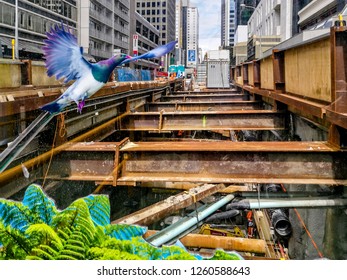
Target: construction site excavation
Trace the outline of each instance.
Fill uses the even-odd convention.
[[[183,77],[165,78],[148,81],[119,82],[111,79],[90,98],[86,99],[81,114],[72,103],[60,112],[50,113],[39,109],[57,98],[69,87],[46,76],[43,62],[0,60],[0,73],[8,73],[2,80],[0,91],[0,200],[27,203],[27,186],[40,186],[45,194],[53,200],[57,209],[68,209],[75,200],[92,195],[103,195],[109,198],[109,225],[135,225],[146,229],[140,234],[151,246],[160,247],[181,243],[190,254],[208,258],[220,249],[226,252],[233,252],[245,260],[280,260],[347,259],[347,88],[347,30],[345,26],[332,27],[324,36],[306,41],[280,44],[264,53],[262,58],[230,67],[221,62],[211,60],[206,64],[206,84]],[[220,70],[222,75],[215,74]]]

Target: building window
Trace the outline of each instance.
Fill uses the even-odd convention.
[[[26,25],[25,20],[25,14],[21,12],[20,15],[19,23],[21,26],[25,26]]]

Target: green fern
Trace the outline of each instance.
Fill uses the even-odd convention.
[[[44,224],[35,224],[30,226],[29,227],[25,232],[28,236],[28,238],[33,239],[38,239],[40,244],[51,244],[52,242],[56,242],[54,244],[60,249],[63,245],[61,240],[57,233],[48,225]]]
[[[53,200],[47,197],[39,185],[35,184],[31,184],[26,190],[22,203],[23,205],[28,207],[32,214],[36,215],[44,223],[50,225],[53,218],[58,212],[56,208]]]
[[[142,238],[147,229],[143,227],[120,224],[116,225],[110,223],[110,205],[107,196],[99,196],[93,195],[76,200],[67,208],[62,211],[57,210],[52,200],[48,198],[38,185],[32,184],[27,189],[22,203],[8,200],[0,199],[0,259],[60,260],[108,260],[173,259],[203,259],[188,253],[179,242],[177,246],[164,246],[160,248],[154,247]],[[222,251],[216,251],[215,259],[243,258],[237,254],[229,254]]]
[[[86,203],[89,210],[90,215],[95,226],[106,226],[110,224],[110,203],[108,197],[104,195],[90,195],[84,198],[83,199],[85,203]]]
[[[20,260],[25,259],[26,255],[31,251],[32,246],[29,239],[28,239],[17,229],[9,227],[11,226],[6,226],[0,221],[0,240],[2,244],[2,250],[1,254],[3,259],[15,259]]]

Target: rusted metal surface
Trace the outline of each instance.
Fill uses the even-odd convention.
[[[285,119],[283,113],[266,110],[234,110],[232,111],[210,112],[162,112],[150,112],[146,113],[142,112],[134,113],[128,115],[120,121],[120,130],[135,131],[160,131],[189,130],[281,130],[285,129]]]
[[[170,197],[165,200],[152,205],[126,216],[111,222],[113,224],[121,223],[122,224],[135,224],[145,226],[151,225],[155,222],[160,220],[175,212],[179,210],[187,207],[223,189],[225,186],[221,184],[217,185],[206,184],[201,186],[193,188],[186,192]]]
[[[331,45],[331,75],[332,103],[327,108],[327,112],[326,116],[329,121],[347,130],[347,84],[346,80],[347,70],[346,64],[347,56],[347,38],[346,34],[347,28],[345,27],[334,27],[331,31],[330,43]],[[337,142],[336,140],[333,141]]]
[[[233,250],[241,252],[246,252],[260,254],[266,254],[266,244],[264,240],[256,239],[250,239],[237,237],[215,236],[211,235],[193,234],[189,234],[180,239],[184,246],[188,248],[198,248],[223,249],[227,251],[231,251]],[[144,238],[146,238],[158,232],[157,231],[149,230],[145,233]]]
[[[214,102],[209,101],[205,102],[174,102],[176,103],[170,102],[158,102],[148,103],[147,106],[148,112],[158,112],[162,110],[166,112],[183,111],[219,111],[242,110],[254,110],[261,109],[261,102],[257,101],[230,101]]]
[[[305,112],[306,114],[310,114],[313,116],[321,118],[324,116],[326,109],[327,103],[320,102],[308,100],[300,97],[282,93],[275,93],[274,91],[255,88],[250,86],[244,86],[243,88],[249,92],[269,98],[273,100],[279,101],[292,107],[301,112]]]
[[[174,95],[164,96],[161,101],[176,102],[182,101],[185,102],[199,102],[214,101],[218,102],[223,101],[234,101],[249,100],[249,95],[245,94],[236,93],[232,94],[220,94],[222,93],[214,94],[207,94],[202,93],[198,92],[200,93],[186,95],[177,95],[179,94]]]
[[[321,142],[268,142],[264,143],[250,142],[237,143],[233,142],[209,143],[197,143],[193,146],[182,142],[176,144],[164,145],[167,143],[129,143],[120,151],[126,154],[126,162],[120,181],[134,180],[157,181],[184,181],[236,183],[252,182],[265,183],[305,183],[346,184],[347,164],[345,160],[345,153],[339,153],[325,143]]]
[[[235,142],[222,141],[218,142],[181,142],[177,143],[167,142],[126,142],[119,152],[121,168],[118,169],[117,180],[117,185],[131,185],[137,182],[189,182],[212,183],[276,183],[345,185],[347,181],[347,168],[346,153],[342,152],[325,142]],[[102,181],[109,184],[113,184],[115,152],[109,152],[110,143],[103,143],[106,149],[101,149],[101,143],[93,144],[88,145],[84,144],[75,144],[54,160],[51,170],[57,170],[55,174],[56,179]],[[98,145],[99,149],[94,148],[93,145]],[[84,153],[77,152],[81,149]]]

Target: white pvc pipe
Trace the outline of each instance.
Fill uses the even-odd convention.
[[[325,207],[347,207],[347,198],[340,198],[332,199],[326,198],[322,199],[318,198],[306,199],[308,198],[302,199],[263,199],[263,198],[259,200],[255,199],[248,199],[250,209],[255,209],[259,208],[263,209],[274,208],[302,208]]]

